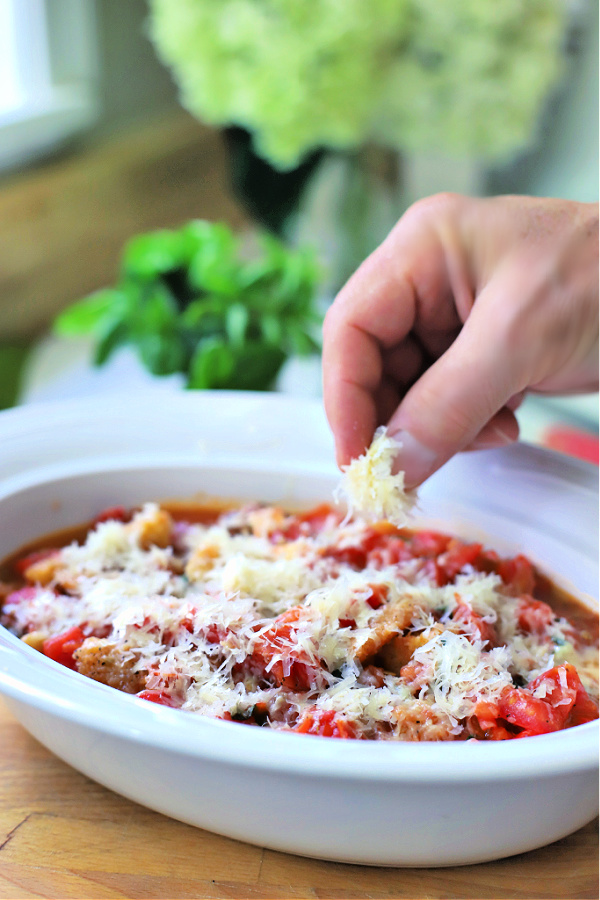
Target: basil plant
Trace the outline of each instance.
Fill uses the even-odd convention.
[[[102,365],[119,346],[133,345],[145,367],[156,376],[184,372],[189,388],[264,390],[271,387],[284,361],[290,356],[318,353],[321,318],[316,306],[317,267],[312,251],[291,249],[270,234],[260,235],[258,253],[247,259],[240,241],[225,224],[196,220],[176,230],[161,230],[136,236],[124,248],[117,285],[100,290],[64,310],[55,320],[54,331],[61,336],[93,335],[95,342],[94,364]]]

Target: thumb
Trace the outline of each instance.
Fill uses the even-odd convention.
[[[457,452],[466,449],[479,449],[510,443],[518,438],[518,424],[507,403],[528,385],[522,355],[512,350],[515,346],[510,337],[511,327],[501,321],[502,316],[488,316],[485,301],[478,309],[476,304],[461,331],[451,346],[413,385],[388,423],[388,434],[402,446],[395,466],[404,471],[407,487],[416,487]]]

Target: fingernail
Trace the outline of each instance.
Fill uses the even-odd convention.
[[[515,439],[508,434],[497,426],[493,426],[493,431],[502,444],[506,445],[514,443]]]
[[[481,440],[475,440],[471,445],[470,449],[477,450],[490,449],[494,449],[514,443],[514,439],[512,437],[496,426],[493,426],[487,433],[488,437]]]
[[[397,471],[403,470],[405,474],[405,485],[408,489],[418,485],[428,477],[436,468],[437,455],[429,448],[425,446],[407,431],[402,430],[389,434],[401,447],[394,468]]]

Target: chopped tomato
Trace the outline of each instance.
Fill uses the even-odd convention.
[[[357,570],[361,570],[365,568],[367,564],[367,553],[363,546],[359,545],[343,547],[329,546],[322,551],[324,556],[334,559],[338,562],[345,564]]]
[[[14,563],[14,568],[18,574],[24,577],[27,569],[36,563],[53,556],[57,555],[60,551],[55,548],[48,548],[35,551],[21,558]]]
[[[446,551],[451,540],[447,535],[435,532],[421,531],[411,536],[410,547],[413,556],[420,557],[436,558]]]
[[[124,522],[129,520],[130,516],[127,510],[122,506],[113,506],[105,509],[96,516],[93,524],[95,525],[112,520]]]
[[[448,579],[446,574],[442,568],[438,563],[436,559],[422,557],[419,571],[422,577],[425,577],[439,587],[448,584]]]
[[[571,708],[565,727],[569,727],[589,721],[593,721],[598,718],[598,707],[594,700],[587,694],[576,668],[571,664],[567,663],[555,667],[547,672],[542,674],[529,685],[530,690],[535,690],[543,681],[549,690],[546,697],[552,705],[559,705],[567,696],[570,697],[574,692],[574,702]]]
[[[519,737],[548,733],[598,718],[598,709],[585,690],[575,668],[568,663],[554,668],[542,674],[525,688],[509,688],[502,695],[499,702],[499,714],[509,722],[523,729]],[[535,697],[534,693],[543,686],[547,689],[544,696]]]
[[[230,630],[215,623],[211,623],[201,630],[201,634],[204,636],[208,643],[215,644],[220,644],[227,636]]]
[[[523,632],[530,634],[543,635],[555,618],[555,613],[549,605],[542,601],[533,599],[532,597],[524,597],[519,602],[517,609],[518,623]]]
[[[323,710],[313,707],[305,711],[299,723],[294,730],[299,733],[346,739],[352,739],[358,737],[354,724],[332,710]]]
[[[497,573],[507,587],[513,596],[520,596],[533,594],[535,587],[535,577],[533,567],[530,561],[524,556],[520,554],[513,558],[502,560],[498,563],[497,569]]]
[[[300,607],[294,607],[274,619],[271,627],[261,634],[256,641],[252,655],[248,659],[246,667],[263,671],[265,678],[294,691],[306,691],[315,686],[321,667],[316,667],[303,649],[297,646],[296,634],[301,620],[306,615],[306,611]]]
[[[176,702],[176,701],[172,695],[165,691],[155,690],[144,690],[136,694],[138,698],[162,705],[174,708],[178,707],[180,704]]]
[[[339,521],[339,516],[333,509],[330,504],[324,503],[306,512],[293,516],[285,528],[274,533],[273,538],[283,538],[287,541],[293,541],[302,536],[311,537],[316,537],[323,529],[326,523],[332,516],[336,516],[336,520]]]
[[[392,565],[396,565],[411,558],[411,554],[409,546],[405,540],[399,536],[396,531],[390,534],[382,533],[373,527],[373,533],[365,540],[365,548],[367,551],[367,561],[369,566],[378,568],[382,568]]]
[[[572,708],[567,721],[567,727],[571,727],[595,720],[599,718],[599,710],[597,705],[593,699],[589,697],[583,686],[580,682],[576,690],[576,695],[575,702]]]
[[[45,655],[68,668],[76,669],[76,664],[73,655],[78,648],[82,645],[85,639],[85,635],[77,625],[60,634],[49,638],[44,641],[42,649]]]
[[[506,727],[509,723],[501,720],[497,703],[486,701],[480,701],[475,705],[473,716],[471,716],[467,724],[468,731],[476,738],[482,740],[505,740],[514,738],[516,736],[515,731],[511,731]]]
[[[465,602],[459,602],[452,614],[452,620],[459,624],[463,623],[467,626],[466,633],[471,634],[475,631],[478,635],[480,640],[488,644],[487,650],[498,645],[498,637],[492,624],[485,621],[482,616],[477,613]]]
[[[368,586],[370,590],[370,595],[365,598],[366,602],[371,608],[375,610],[381,607],[387,598],[388,594],[388,587],[383,584],[369,584]]]
[[[34,599],[40,590],[40,587],[35,585],[28,585],[8,594],[5,601],[5,607]]]
[[[453,581],[456,577],[466,566],[475,564],[479,557],[482,549],[482,545],[477,543],[467,544],[453,538],[450,542],[446,551],[438,557],[437,562],[447,579],[448,583]]]
[[[562,707],[555,708],[544,699],[534,697],[528,690],[516,688],[508,688],[502,695],[499,702],[499,711],[502,718],[523,729],[523,736],[544,734],[559,730],[565,726],[574,699]]]
[[[324,503],[298,516],[299,522],[309,526],[309,532],[311,536],[316,536],[321,532],[326,523],[332,516],[337,514],[329,504]]]

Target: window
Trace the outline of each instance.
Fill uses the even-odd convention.
[[[96,117],[98,108],[96,84],[97,62],[93,0],[0,0],[0,169],[18,165],[52,148],[71,135],[91,124]]]

